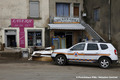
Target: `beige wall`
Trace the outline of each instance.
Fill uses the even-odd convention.
[[[27,0],[1,0],[0,3],[0,28],[3,27],[3,28],[8,27],[11,23],[10,22],[11,18],[24,19],[28,18],[27,17]]]
[[[12,18],[21,19],[27,19],[28,16],[29,18],[29,0],[1,0],[0,3],[0,28],[3,27],[7,27],[11,24],[10,21]],[[47,26],[49,19],[49,0],[39,0],[40,2],[40,15],[41,19],[35,19],[34,22],[35,22],[34,25],[38,27],[43,27]]]
[[[11,19],[28,19],[29,15],[29,0],[1,0],[0,3],[0,32],[1,30],[3,33],[2,32],[2,37],[3,39],[0,39],[1,40],[3,40],[4,43],[4,35],[4,31],[2,31],[5,28],[9,29],[11,27],[9,27],[11,24]],[[40,3],[40,9],[39,7],[40,11],[40,19],[34,19],[34,28],[43,28],[47,27],[49,20],[49,0],[38,0]],[[42,35],[45,36],[45,35],[46,34]],[[45,34],[45,31],[44,32]],[[44,40],[45,42],[45,39]],[[44,44],[45,46],[45,43]]]

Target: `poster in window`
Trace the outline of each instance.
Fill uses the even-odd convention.
[[[61,47],[62,49],[66,48],[66,38],[61,38]]]
[[[42,43],[41,39],[37,39],[37,46],[41,46],[42,44]]]

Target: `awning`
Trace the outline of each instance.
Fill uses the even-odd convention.
[[[69,30],[85,30],[85,27],[80,24],[48,24],[50,27],[50,29],[56,29]]]

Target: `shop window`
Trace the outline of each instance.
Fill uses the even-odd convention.
[[[28,32],[28,46],[42,46],[42,36],[41,38],[42,34],[41,32]]]
[[[58,17],[68,17],[70,14],[70,4],[66,3],[57,3],[56,5],[56,9],[57,13],[56,11]]]
[[[96,9],[94,9],[94,21],[99,21],[100,19],[100,9],[98,8]]]
[[[39,14],[39,1],[30,1],[30,10],[29,11],[30,17],[35,18],[39,18],[40,17]]]
[[[80,4],[76,3],[74,5],[74,17],[79,17],[79,5]]]

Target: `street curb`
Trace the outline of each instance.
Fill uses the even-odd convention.
[[[120,65],[120,56],[118,56],[118,65]]]

